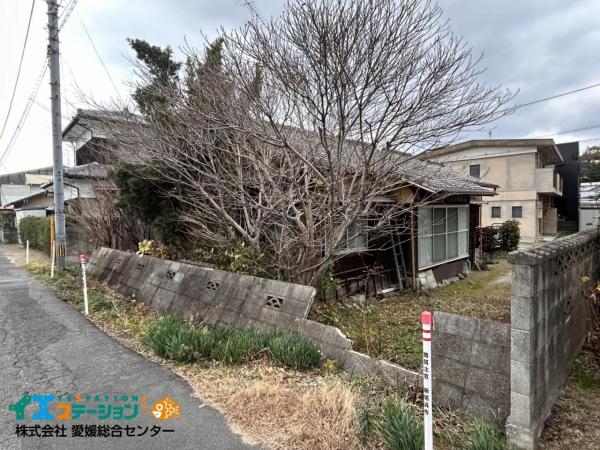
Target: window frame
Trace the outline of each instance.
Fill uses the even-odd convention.
[[[523,217],[523,207],[521,206],[512,206],[511,209],[511,218],[516,219],[522,219]],[[520,210],[520,214],[519,215],[515,215],[515,208],[517,208]]]
[[[502,218],[502,207],[500,206],[491,206],[491,218]],[[494,210],[498,209],[498,216],[494,215]]]
[[[417,270],[423,270],[457,260],[469,258],[470,220],[469,210],[470,204],[442,204],[440,205],[431,205],[421,206],[417,208],[417,215],[419,216],[420,212],[426,209],[431,210],[430,216],[431,222],[428,230],[421,230],[420,223],[418,219],[417,240],[418,255],[417,260]],[[445,230],[442,234],[434,229],[434,215],[436,210],[445,210],[444,225]],[[434,260],[436,236],[444,236],[444,259]],[[423,263],[419,241],[430,238],[430,259]],[[449,218],[448,209],[457,209],[456,226],[456,230],[450,231],[448,229]],[[448,257],[449,253],[449,235],[456,235],[457,256]],[[460,210],[464,210],[464,227],[461,229],[461,214]],[[460,240],[461,233],[465,236],[463,249],[460,248],[461,238]]]
[[[481,165],[479,164],[470,164],[469,167],[469,175],[474,178],[480,179],[481,177]],[[477,167],[477,175],[473,175],[473,168]]]
[[[366,218],[359,218],[348,226],[344,232],[344,235],[337,248],[334,252],[334,254],[339,255],[364,252],[369,251],[369,234],[367,228],[368,224]],[[364,236],[365,245],[361,246],[349,246],[350,242],[355,240],[361,236]],[[349,234],[356,223],[360,224],[362,228],[360,233],[355,234],[351,236]]]

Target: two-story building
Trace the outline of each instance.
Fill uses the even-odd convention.
[[[487,201],[482,210],[481,226],[488,226],[514,219],[519,222],[522,242],[532,242],[546,236],[553,236],[557,234],[558,217],[555,199],[562,197],[563,181],[556,168],[563,163],[561,155],[553,139],[503,139],[501,140],[473,140],[425,152],[420,158],[439,162],[459,173],[467,175],[498,185],[497,196]]]

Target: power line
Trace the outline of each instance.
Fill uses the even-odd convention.
[[[502,112],[513,111],[525,107],[540,103],[558,98],[576,93],[590,89],[600,87],[600,83],[596,83],[591,85],[558,94],[551,96],[539,99],[529,102],[517,105],[513,107],[503,109],[498,112]]]
[[[79,13],[77,13],[78,17],[85,32],[90,42],[92,47],[104,70],[118,97],[120,97],[120,94],[113,79],[110,74],[99,52],[96,47],[94,42],[85,25]]]
[[[4,133],[12,108],[20,76],[22,65],[23,62],[28,40],[34,9],[36,0],[32,0],[32,3],[27,26],[25,37],[18,67],[17,74],[13,88],[11,97],[5,119],[2,128],[0,132],[0,140]]]
[[[0,164],[4,165],[3,163],[15,144],[27,118],[40,88],[45,74],[48,68],[48,62],[47,57],[43,60],[43,64],[33,89],[28,99],[28,101],[8,144],[4,151],[0,157]],[[78,0],[70,0],[66,6],[60,18],[61,22],[58,28],[58,32],[62,29],[76,5]]]

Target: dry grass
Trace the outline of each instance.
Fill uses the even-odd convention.
[[[24,267],[26,263],[26,250],[24,246],[17,244],[0,244],[0,251],[14,264],[20,267]],[[29,262],[35,264],[50,264],[50,257],[39,251],[34,249],[30,249]]]
[[[588,342],[579,356],[558,401],[554,406],[551,415],[547,421],[540,445],[540,449],[547,450],[560,450],[567,449],[592,450],[600,448],[600,336],[594,336],[594,339]]]
[[[209,402],[225,415],[235,430],[240,432],[252,442],[261,442],[274,449],[355,449],[360,448],[356,431],[356,409],[360,401],[360,394],[334,374],[324,375],[298,373],[263,365],[228,368],[221,367],[201,368],[194,366],[179,367],[176,371],[186,378],[194,388],[198,396]]]
[[[90,278],[89,287],[91,298],[103,308],[92,311],[89,317],[99,328],[123,344],[151,360],[167,367],[189,382],[198,398],[220,411],[234,432],[240,434],[244,441],[251,444],[259,443],[266,448],[311,450],[326,449],[367,449],[384,448],[379,435],[375,430],[369,437],[369,442],[360,444],[357,409],[367,406],[378,409],[382,398],[404,396],[420,408],[419,391],[399,392],[376,378],[356,377],[325,369],[300,372],[272,366],[267,359],[238,366],[225,366],[212,362],[189,364],[179,364],[158,357],[142,343],[142,337],[149,324],[159,316],[144,304],[125,297]],[[440,450],[467,449],[467,433],[470,421],[461,415],[446,410],[436,409],[434,427],[436,448]],[[81,310],[80,288],[77,273],[64,272],[56,279],[50,279],[44,266],[32,265],[28,268],[36,278],[52,287],[62,298]]]
[[[322,305],[313,308],[311,315],[314,320],[338,327],[352,340],[354,349],[378,357],[390,360],[410,369],[417,370],[421,363],[420,314],[424,310],[440,311],[502,322],[510,322],[510,266],[504,257],[500,257],[490,270],[472,272],[468,278],[438,289],[421,293],[408,292],[400,293],[367,305],[354,304],[342,305]]]
[[[230,367],[211,362],[200,364],[179,364],[158,357],[140,341],[149,324],[159,316],[154,311],[143,303],[138,303],[115,292],[90,277],[88,287],[91,296],[96,296],[100,302],[109,303],[112,307],[91,312],[89,318],[99,328],[126,346],[155,362],[165,365],[190,383],[197,397],[223,413],[232,429],[248,443],[259,443],[273,449],[360,449],[357,433],[356,410],[362,400],[360,392],[339,373],[321,370],[299,372],[272,366],[267,360],[245,365]],[[66,301],[81,309],[80,292],[77,278],[67,272],[53,279],[49,279],[47,266],[31,265],[27,267],[37,279],[51,286]]]

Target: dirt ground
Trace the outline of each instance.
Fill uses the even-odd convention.
[[[591,450],[600,448],[600,335],[586,344],[573,369],[557,403],[553,407],[551,415],[547,420],[540,445],[541,450],[559,450],[568,449]]]
[[[11,262],[20,267],[23,267],[26,263],[26,250],[24,246],[17,244],[0,244],[0,251],[11,260]],[[29,262],[36,264],[50,264],[50,258],[46,255],[38,250],[30,249],[29,253]]]

